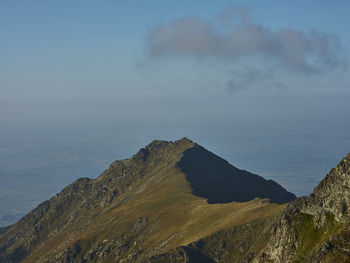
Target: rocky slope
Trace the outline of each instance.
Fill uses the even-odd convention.
[[[292,202],[285,208],[283,212],[270,227],[271,237],[266,247],[253,262],[346,262],[350,262],[350,157],[349,153],[320,183],[309,197],[299,198]]]
[[[184,138],[176,142],[154,141],[131,158],[112,163],[110,167],[96,179],[81,178],[61,191],[49,200],[41,204],[8,230],[0,236],[0,262],[232,262],[249,262],[264,248],[269,236],[268,223],[278,216],[284,207],[283,203],[293,200],[296,197],[274,182],[238,169],[188,139]],[[346,219],[346,216],[336,215],[335,220]]]

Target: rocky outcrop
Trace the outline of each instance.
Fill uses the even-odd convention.
[[[350,213],[349,209],[350,201],[350,154],[348,154],[336,167],[332,169],[326,177],[322,180],[309,197],[305,197],[299,198],[289,204],[282,213],[270,227],[271,237],[266,248],[260,254],[254,262],[345,262],[343,258],[350,259],[350,253],[349,246],[350,242],[348,225],[350,224]]]

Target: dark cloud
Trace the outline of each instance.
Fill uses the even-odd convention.
[[[273,30],[267,27],[257,23],[251,18],[248,10],[244,8],[234,7],[230,7],[224,11],[222,15],[211,20],[207,20],[194,16],[174,20],[166,24],[153,29],[147,36],[147,42],[150,54],[157,57],[178,55],[193,56],[199,58],[215,58],[223,60],[235,61],[239,60],[259,58],[271,66],[290,70],[308,75],[314,73],[320,72],[324,69],[337,67],[343,65],[345,60],[342,59],[340,55],[341,45],[339,40],[336,36],[313,30],[307,32],[301,31],[291,28],[282,28],[278,30]]]

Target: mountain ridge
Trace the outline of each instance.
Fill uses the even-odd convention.
[[[49,200],[42,203],[0,237],[0,261],[7,262],[79,262],[92,260],[106,262],[122,261],[127,262],[137,262],[193,242],[221,230],[253,220],[263,220],[279,212],[284,205],[274,204],[257,197],[246,202],[216,203],[211,204],[202,196],[193,195],[193,188],[186,175],[177,164],[183,157],[186,150],[199,146],[187,138],[172,142],[156,140],[140,150],[130,158],[114,162],[97,179],[80,178]],[[210,153],[211,158],[216,155]]]
[[[277,184],[274,188],[293,200],[285,204],[280,204],[268,196],[257,195],[254,189],[246,196],[242,196],[235,184],[239,184],[245,193],[244,180],[253,180],[261,186],[270,185],[271,181],[237,168],[188,139],[184,138],[174,142],[156,140],[143,148],[130,158],[114,162],[96,179],[80,178],[64,189],[49,200],[42,203],[4,233],[0,235],[0,262],[53,262],[57,263],[80,262],[164,263],[236,262],[273,263],[321,262],[325,263],[349,261],[350,231],[350,153],[317,185],[313,193],[307,197],[295,198]],[[231,187],[233,195],[228,195],[220,180]],[[242,202],[232,201],[237,195],[247,201]],[[230,175],[234,178],[233,183],[226,177]],[[219,194],[209,188],[222,190]],[[264,193],[264,187],[260,187],[260,194]]]

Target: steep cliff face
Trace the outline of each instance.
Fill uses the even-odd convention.
[[[261,244],[255,244],[256,231],[250,231],[247,235],[247,241],[239,241],[240,234],[247,230],[243,225],[250,223],[263,229],[266,222],[279,213],[284,206],[279,204],[294,199],[294,195],[289,193],[276,183],[238,169],[184,137],[177,142],[155,141],[130,158],[112,163],[109,168],[96,179],[82,178],[73,183],[49,200],[41,204],[11,228],[0,236],[0,262],[157,262],[172,256],[180,258],[185,257],[188,262],[203,262],[205,258],[210,262],[231,257],[224,247],[217,247],[218,251],[209,249],[214,239],[223,240],[227,229],[236,229],[226,247],[238,255],[241,248],[245,251],[244,257],[251,258],[261,249]],[[244,198],[236,194],[238,190],[244,192]],[[232,248],[230,243],[241,244]],[[273,203],[261,198],[269,198]],[[218,191],[218,187],[222,187],[222,192]]]
[[[270,226],[271,236],[267,246],[254,262],[343,262],[350,259],[350,253],[349,249],[350,245],[350,212],[349,208],[350,202],[350,154],[348,154],[320,183],[309,197],[298,198],[287,206],[279,218]]]

